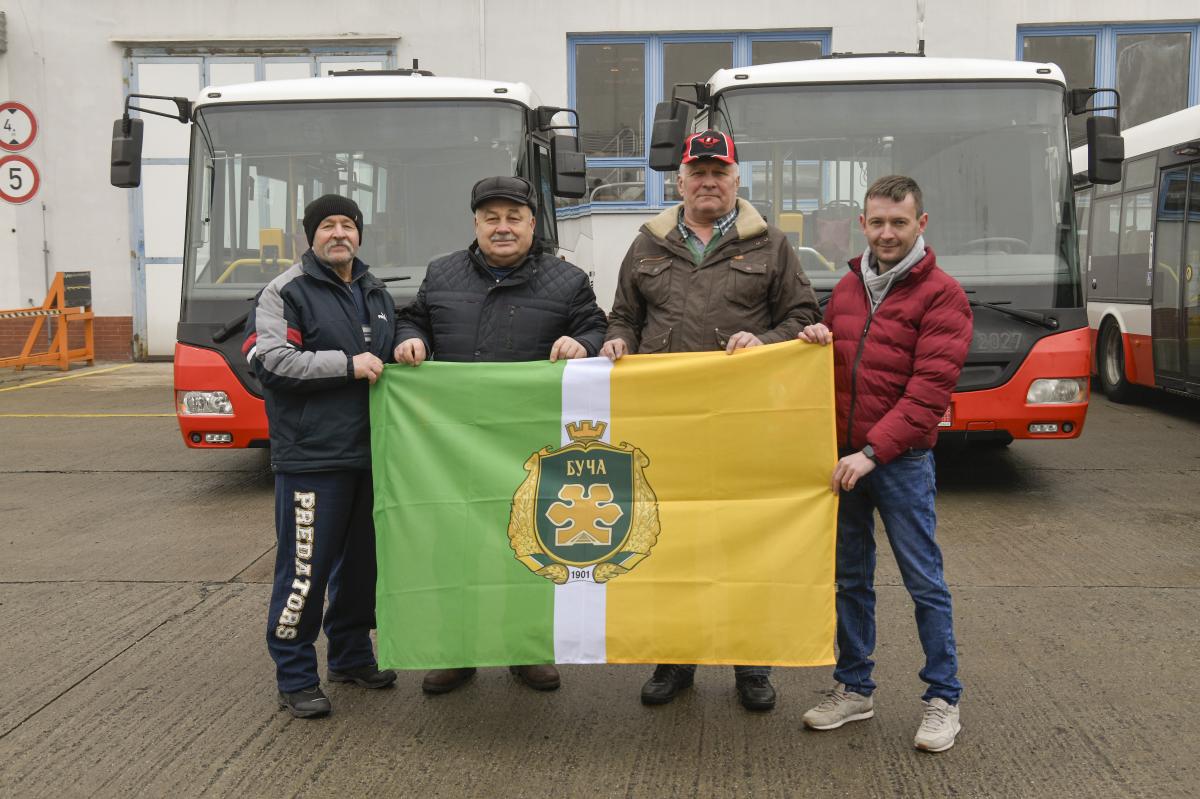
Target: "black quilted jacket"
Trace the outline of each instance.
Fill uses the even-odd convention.
[[[497,281],[485,265],[474,241],[469,248],[432,261],[416,298],[397,314],[396,343],[412,338],[423,338],[431,359],[462,362],[481,361],[525,361],[547,359],[555,339],[565,335],[573,337],[583,345],[591,357],[597,354],[603,342],[607,326],[605,314],[598,306],[587,275],[577,267],[536,248],[503,281]]]

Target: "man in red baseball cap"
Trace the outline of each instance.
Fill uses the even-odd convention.
[[[627,353],[654,353],[736,349],[786,341],[820,318],[816,299],[796,253],[783,232],[767,224],[757,210],[737,194],[740,183],[735,142],[723,131],[707,130],[686,138],[677,183],[683,204],[667,209],[642,227],[622,262],[605,344],[599,353],[615,360]],[[694,682],[695,665],[662,664],[642,689],[641,702],[650,705],[666,704]],[[777,695],[769,680],[770,666],[735,666],[738,699],[749,710],[765,711],[774,708]]]
[[[732,138],[726,133],[711,129],[689,136],[685,141],[681,163],[691,163],[704,158],[710,158],[731,165],[737,165],[736,149]]]

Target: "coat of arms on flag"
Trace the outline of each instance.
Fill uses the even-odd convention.
[[[643,471],[650,461],[642,451],[624,442],[616,447],[601,440],[608,422],[581,420],[565,425],[571,443],[560,448],[546,447],[531,455],[523,466],[528,474],[513,497],[507,536],[518,560],[535,573],[559,584],[580,580],[602,583],[629,571],[650,553],[660,533],[657,499]]]

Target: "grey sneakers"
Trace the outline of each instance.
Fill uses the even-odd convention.
[[[873,698],[847,690],[844,684],[839,683],[827,693],[824,700],[804,714],[803,721],[808,728],[815,730],[830,730],[838,728],[849,722],[869,719],[874,715]],[[947,750],[953,746],[957,735],[961,729],[958,705],[951,705],[941,698],[935,698],[925,703],[923,717],[914,740],[914,746],[919,750],[933,753]]]
[[[846,690],[846,685],[839,683],[829,691],[822,702],[804,714],[803,721],[806,726],[815,730],[829,730],[838,728],[849,722],[873,718],[873,698]]]
[[[924,714],[914,740],[914,746],[919,750],[930,752],[942,752],[952,747],[961,728],[958,706],[949,704],[941,698],[935,698],[925,703]]]

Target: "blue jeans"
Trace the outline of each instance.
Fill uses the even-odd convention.
[[[837,639],[839,655],[833,677],[852,691],[869,696],[876,686],[871,676],[876,635],[874,578],[876,563],[874,510],[878,510],[905,586],[914,602],[917,629],[926,660],[919,677],[928,684],[923,699],[941,698],[951,704],[957,704],[963,687],[957,678],[957,663],[950,594],[944,578],[941,552],[935,539],[936,516],[934,458],[931,450],[913,450],[888,463],[877,467],[857,483],[853,491],[841,491],[838,516],[836,570]]]

